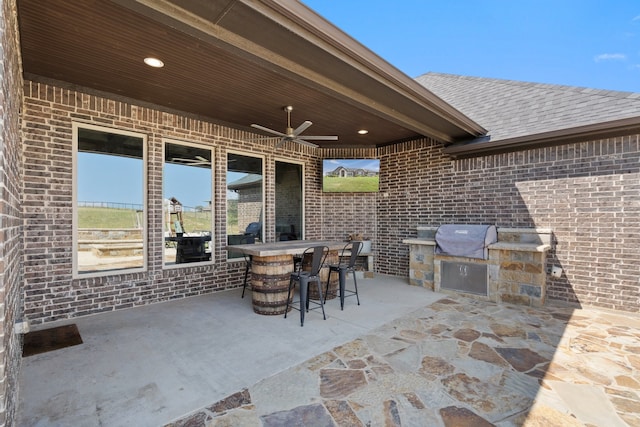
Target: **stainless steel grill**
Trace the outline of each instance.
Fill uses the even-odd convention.
[[[461,261],[441,261],[440,288],[448,289],[483,295],[488,295],[488,285],[487,264],[477,260],[488,260],[488,246],[497,241],[497,228],[493,225],[473,225],[447,224],[441,226],[437,229],[435,237],[436,245],[435,254],[459,257],[470,258],[469,262]]]
[[[493,243],[497,242],[497,230],[495,225],[446,224],[440,226],[437,230],[435,235],[436,247],[436,253],[453,256],[483,259],[488,259],[488,246]]]

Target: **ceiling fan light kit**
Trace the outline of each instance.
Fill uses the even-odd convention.
[[[286,141],[291,141],[311,147],[318,147],[318,145],[306,140],[337,140],[338,136],[308,136],[300,137],[300,134],[313,124],[311,121],[305,121],[294,130],[291,126],[290,114],[294,107],[290,106],[287,106],[283,108],[287,115],[287,125],[285,133],[280,132],[257,124],[251,124],[252,127],[271,134],[282,137],[276,147],[277,148]]]

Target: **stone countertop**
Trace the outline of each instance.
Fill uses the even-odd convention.
[[[551,249],[551,245],[547,244],[533,243],[509,242],[499,242],[488,245],[489,250],[505,250],[527,252],[546,252]]]
[[[416,239],[406,239],[402,241],[402,243],[409,244],[426,245],[435,246],[436,244],[435,240],[424,239],[420,239],[418,238]]]
[[[499,242],[488,245],[488,250],[506,250],[526,252],[546,252],[551,249],[551,245],[547,244],[512,242]],[[435,246],[436,244],[435,240],[423,239],[404,239],[403,243],[407,244],[431,246]]]

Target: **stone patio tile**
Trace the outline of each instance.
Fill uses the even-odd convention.
[[[367,426],[491,426],[507,427],[592,426],[611,427],[640,425],[640,357],[629,350],[640,331],[640,317],[616,324],[623,316],[553,307],[538,309],[516,307],[452,297],[442,299],[421,310],[386,324],[363,337],[348,342],[261,382],[250,388],[250,397],[243,395],[234,396],[209,408],[232,408],[208,425],[251,425],[259,419],[264,425],[299,425],[300,420],[308,420],[308,425]]]
[[[562,399],[565,403],[567,407],[576,418],[584,424],[589,425],[608,427],[627,427],[626,423],[615,413],[615,408],[605,394],[601,387],[596,387],[585,384],[572,384],[564,382],[550,381],[549,383],[551,387]]]

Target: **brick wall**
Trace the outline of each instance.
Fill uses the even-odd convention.
[[[319,238],[321,234],[320,189],[317,150],[296,144],[287,144],[276,151],[272,143],[246,141],[251,135],[193,117],[140,105],[125,99],[110,99],[99,93],[83,91],[60,83],[25,81],[23,142],[25,154],[24,198],[25,286],[25,314],[35,324],[223,290],[241,284],[244,262],[227,263],[224,248],[226,244],[226,151],[265,155],[265,228],[267,241],[275,240],[274,186],[275,159],[283,156],[305,164],[307,174],[306,189],[307,238]],[[148,272],[76,279],[72,276],[72,125],[73,120],[130,131],[148,135]],[[214,253],[215,265],[163,269],[162,191],[163,137],[214,147]]]
[[[126,100],[117,100],[59,85],[30,81],[25,83],[24,132],[25,162],[24,194],[26,314],[36,323],[195,295],[239,285],[241,265],[226,263],[225,242],[226,149],[265,155],[265,226],[267,242],[275,239],[275,160],[285,158],[305,163],[305,238],[343,239],[355,231],[373,239],[377,272],[408,277],[408,247],[401,240],[415,236],[417,225],[436,225],[449,222],[492,223],[502,227],[547,227],[553,229],[558,244],[549,262],[564,267],[565,275],[548,283],[548,298],[631,311],[639,309],[637,276],[639,199],[638,193],[639,145],[637,136],[453,161],[442,153],[439,143],[424,139],[376,149],[335,149],[317,150],[289,142],[276,151],[271,144],[245,141],[250,135],[186,115],[163,111]],[[80,280],[71,278],[71,145],[71,124],[72,119],[148,134],[149,171],[148,206],[149,236],[149,272]],[[215,265],[162,270],[162,138],[174,138],[215,147],[214,253]],[[381,160],[381,193],[327,194],[321,193],[321,158],[376,158]]]
[[[403,239],[415,237],[417,225],[438,225],[444,223],[491,223],[501,227],[539,227],[552,229],[557,243],[548,260],[549,264],[561,266],[565,273],[558,279],[548,276],[547,290],[549,299],[635,312],[640,311],[640,266],[640,135],[628,136],[468,159],[452,160],[443,155],[439,144],[428,140],[414,141],[378,149],[381,162],[381,187],[377,236],[379,247],[377,270],[382,273],[407,276],[409,267],[408,245],[402,244]]]
[[[14,322],[22,318],[22,296],[21,292],[23,247],[22,242],[21,186],[23,170],[21,165],[20,126],[19,118],[22,96],[22,79],[19,58],[18,38],[15,0],[2,0],[0,5],[0,182],[2,189],[0,196],[0,234],[2,238],[0,245],[0,294],[2,298],[0,306],[0,331],[2,343],[0,351],[0,426],[12,425],[15,417],[17,402],[17,380],[21,362],[21,336],[13,333]]]

